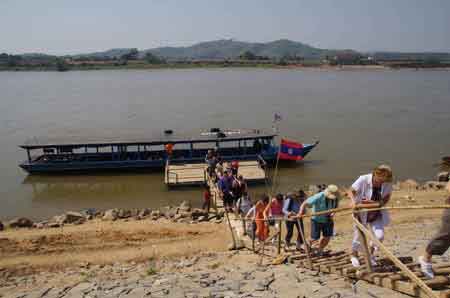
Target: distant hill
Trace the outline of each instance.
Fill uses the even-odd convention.
[[[76,58],[80,58],[84,57],[94,59],[101,59],[105,58],[112,59],[119,59],[124,55],[131,53],[136,48],[115,48],[106,51],[83,54],[72,55],[69,57]]]
[[[249,51],[258,56],[266,56],[270,58],[280,58],[284,56],[295,56],[302,57],[306,59],[316,59],[337,52],[324,49],[316,48],[306,44],[285,39],[275,41],[266,43],[255,43],[230,40],[220,40],[198,43],[188,47],[163,47],[145,50],[142,53],[150,52],[155,55],[169,59],[223,59],[236,58],[244,52]]]
[[[167,59],[231,59],[239,57],[244,51],[249,51],[258,56],[265,56],[271,58],[280,58],[284,56],[293,56],[302,57],[306,59],[318,59],[330,55],[334,55],[338,52],[346,51],[347,52],[357,52],[350,50],[332,50],[316,48],[306,44],[285,39],[276,40],[272,42],[262,43],[243,42],[230,39],[223,39],[214,41],[202,42],[186,47],[161,47],[139,51],[138,57],[143,58],[149,52],[159,57]],[[112,49],[102,52],[98,52],[87,54],[73,55],[72,58],[86,57],[99,59],[100,58],[119,58],[123,55],[131,52],[134,48],[120,48],[116,49]]]

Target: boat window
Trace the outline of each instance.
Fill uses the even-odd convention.
[[[78,154],[85,153],[85,149],[84,147],[80,147],[78,148],[74,148],[72,152],[75,154]]]
[[[226,142],[220,142],[219,147],[220,148],[235,148],[239,147],[239,142],[237,141],[230,141]]]
[[[111,150],[111,146],[107,145],[109,146],[102,147],[98,147],[100,153],[109,153],[113,152]]]
[[[214,142],[210,142],[206,143],[196,143],[193,145],[194,149],[214,149],[216,147],[216,143]]]

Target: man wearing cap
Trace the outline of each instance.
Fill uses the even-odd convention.
[[[339,197],[339,191],[337,186],[330,184],[325,190],[314,195],[308,198],[300,207],[299,216],[303,216],[307,207],[312,207],[312,212],[315,213],[337,208]],[[311,236],[312,240],[319,240],[318,254],[321,255],[324,249],[328,244],[330,239],[333,235],[334,224],[333,219],[333,213],[318,215],[311,217]],[[322,233],[322,238],[320,237]]]

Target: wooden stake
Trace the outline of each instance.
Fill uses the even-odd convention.
[[[373,271],[373,267],[372,267],[370,250],[368,245],[366,236],[365,235],[357,225],[357,228],[361,244],[364,252],[364,256],[367,268],[369,273],[372,273]],[[359,221],[357,218],[353,217],[354,221]]]
[[[234,233],[233,228],[230,221],[227,209],[225,207],[225,214],[227,219],[228,225],[229,226],[232,238],[234,249],[237,249],[236,241]]]
[[[375,237],[353,216],[354,221],[355,225],[360,229],[358,230],[362,233],[374,243],[378,246],[381,251],[399,268],[419,287],[431,298],[439,298],[439,296],[433,292],[431,288],[427,286],[427,284],[415,275],[411,270],[389,251],[390,250]]]
[[[307,242],[303,232],[301,223],[299,218],[297,218],[297,222],[299,227],[299,232],[304,244],[307,256],[308,263],[309,269],[311,269],[313,268],[313,264],[311,258],[310,252],[310,248],[308,242]]]
[[[277,222],[279,223],[278,234],[278,240],[277,251],[279,255],[281,252],[282,233],[282,221],[281,219]]]

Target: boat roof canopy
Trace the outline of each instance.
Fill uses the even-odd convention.
[[[121,145],[125,146],[148,145],[181,144],[219,142],[227,142],[244,140],[265,139],[270,139],[275,138],[276,134],[254,129],[235,129],[231,130],[224,130],[220,131],[226,136],[219,136],[217,132],[204,131],[196,135],[190,135],[162,134],[149,138],[148,136],[140,137],[136,136],[114,137],[103,137],[99,138],[89,137],[64,137],[62,138],[36,137],[29,139],[20,147],[24,149],[31,149],[71,147],[73,148],[86,147],[96,147],[117,146]]]

